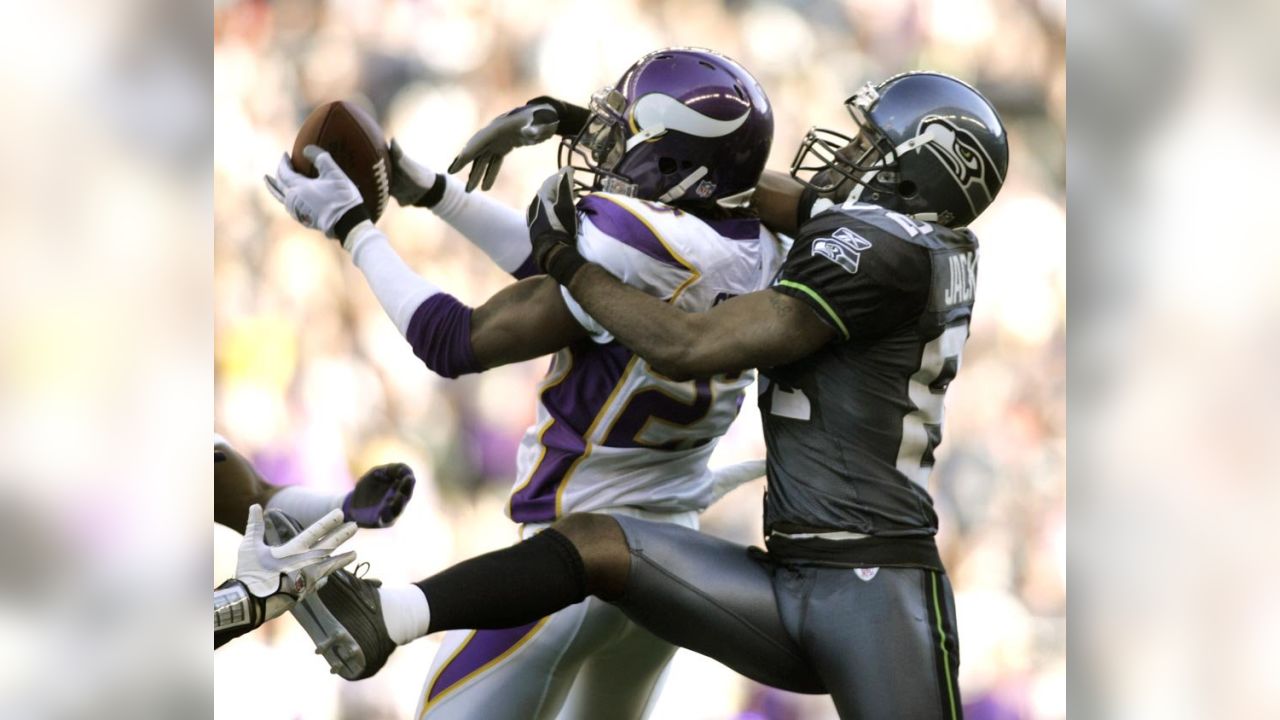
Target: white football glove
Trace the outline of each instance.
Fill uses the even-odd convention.
[[[335,549],[355,534],[357,527],[353,522],[342,523],[343,510],[335,509],[282,545],[268,546],[263,538],[265,529],[262,506],[255,504],[250,508],[245,534],[239,547],[236,577],[256,597],[265,599],[267,619],[277,616],[318,589],[327,576],[356,559],[355,551],[332,556]]]
[[[305,227],[319,229],[328,237],[335,238],[334,227],[344,214],[363,203],[363,199],[357,187],[344,173],[329,153],[315,145],[308,145],[304,150],[304,155],[315,165],[319,177],[310,178],[294,170],[288,154],[283,155],[274,178],[268,174],[264,179],[272,196],[282,203],[289,214]]]
[[[450,174],[458,172],[468,163],[473,163],[466,185],[466,191],[471,192],[483,179],[482,190],[488,191],[493,185],[506,154],[517,147],[534,145],[543,142],[554,134],[559,124],[560,118],[554,107],[546,103],[535,103],[519,107],[496,118],[472,137],[447,169]]]

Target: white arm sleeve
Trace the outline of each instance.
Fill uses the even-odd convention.
[[[531,244],[524,215],[517,210],[506,206],[479,192],[466,193],[463,184],[448,176],[444,176],[446,185],[442,198],[431,210],[485,253],[503,270],[510,273],[518,269],[531,254]]]
[[[344,246],[351,254],[355,265],[360,269],[374,294],[401,334],[405,335],[414,312],[429,297],[440,292],[439,288],[414,272],[392,248],[386,236],[370,222],[366,220],[357,225],[349,234]]]

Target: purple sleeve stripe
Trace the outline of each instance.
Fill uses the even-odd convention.
[[[597,229],[621,243],[633,248],[658,261],[675,267],[689,269],[686,263],[677,258],[668,248],[653,228],[639,216],[623,205],[600,195],[588,195],[579,202],[577,208],[586,215]]]
[[[518,268],[510,273],[515,279],[520,280],[538,275],[543,274],[537,265],[531,253]]]
[[[470,336],[472,309],[446,293],[438,293],[429,297],[417,309],[412,317],[406,333],[406,338],[411,344],[414,354],[422,360],[429,369],[446,378],[454,378],[464,374],[480,372],[483,368],[479,366],[475,358]]]

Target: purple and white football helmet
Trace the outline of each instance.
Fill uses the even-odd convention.
[[[768,98],[756,79],[738,63],[709,49],[671,48],[646,54],[623,74],[615,87],[605,87],[593,95],[590,107],[592,115],[577,137],[562,140],[558,165],[574,167],[578,192],[600,190],[673,204],[704,204],[718,201],[727,206],[747,197],[757,183],[768,158],[773,134],[773,117]]]

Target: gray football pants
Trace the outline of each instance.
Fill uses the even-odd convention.
[[[876,571],[776,562],[762,551],[738,545],[687,528],[618,516],[632,555],[625,594],[616,603],[628,616],[660,638],[712,658],[758,682],[793,692],[831,694],[841,719],[957,719],[963,715],[956,680],[959,662],[952,590],[944,573],[912,568],[881,568]]]

